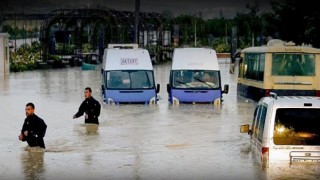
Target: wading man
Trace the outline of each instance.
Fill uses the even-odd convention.
[[[34,104],[30,102],[31,103],[26,104],[25,112],[27,117],[25,119],[24,123],[22,127],[21,133],[19,136],[19,140],[22,141],[27,141],[28,145],[31,147],[38,147],[45,148],[44,140],[43,139],[45,135],[47,127],[46,122],[45,124],[44,120],[34,114],[35,108]]]
[[[101,106],[99,102],[92,97],[92,91],[90,87],[86,87],[84,91],[84,95],[85,99],[80,106],[78,111],[73,117],[73,119],[77,118],[85,114],[85,123],[88,123],[99,124],[99,122],[98,118],[100,114]]]

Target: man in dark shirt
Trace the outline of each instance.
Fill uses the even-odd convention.
[[[99,124],[98,118],[100,114],[100,112],[101,106],[99,102],[92,97],[92,91],[90,87],[86,87],[84,91],[84,95],[85,99],[80,106],[78,111],[73,117],[73,119],[77,118],[81,116],[85,113],[85,123],[90,123]]]
[[[45,146],[43,138],[44,137],[46,132],[47,126],[43,119],[34,114],[35,107],[33,103],[29,102],[31,103],[26,104],[25,113],[26,111],[26,116],[27,116],[22,127],[21,133],[19,136],[19,140],[22,141],[27,141],[27,142],[30,147],[37,147],[45,148]]]

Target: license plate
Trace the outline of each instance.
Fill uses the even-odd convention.
[[[313,162],[315,163],[320,162],[320,152],[318,151],[291,151],[290,154],[290,163],[295,162]]]
[[[301,158],[292,158],[292,162],[320,162],[320,159],[311,159],[307,158],[309,159]]]

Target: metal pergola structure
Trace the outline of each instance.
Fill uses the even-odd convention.
[[[49,59],[50,54],[55,54],[52,51],[52,44],[56,34],[53,34],[57,31],[68,39],[68,33],[72,32],[75,44],[75,49],[81,51],[84,38],[83,37],[84,28],[87,28],[87,33],[96,38],[96,41],[99,47],[95,47],[92,49],[98,49],[101,56],[104,48],[106,48],[108,43],[135,43],[134,33],[135,35],[135,13],[128,11],[119,11],[111,9],[58,9],[60,10],[55,10],[46,15],[45,19],[42,22],[40,30],[40,38],[42,59],[45,63]],[[139,33],[138,43],[140,47],[148,46],[150,44],[162,46],[162,31],[164,31],[163,25],[169,21],[162,14],[156,13],[139,12],[139,18],[138,35]],[[152,40],[154,41],[148,40],[148,32],[152,31],[156,33],[157,37]],[[64,44],[68,44],[66,40]]]

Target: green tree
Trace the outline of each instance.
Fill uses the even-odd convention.
[[[249,11],[246,13],[237,13],[234,19],[233,20],[235,26],[237,26],[238,30],[238,34],[239,36],[244,37],[244,44],[241,45],[244,46],[248,46],[250,43],[253,47],[255,44],[255,40],[257,36],[261,36],[263,33],[263,23],[260,12],[259,5],[258,1],[255,1],[253,5],[247,4],[246,7]]]
[[[280,3],[276,2],[272,3],[272,7],[274,12],[273,14],[273,18],[274,27],[277,27],[277,31],[279,32],[279,37],[286,41],[292,41],[299,45],[303,43],[310,43],[316,47],[320,47],[320,37],[319,35],[320,27],[319,23],[320,19],[320,15],[319,8],[316,1],[291,0],[287,0],[286,3]]]
[[[12,34],[13,32],[13,30],[11,26],[9,25],[4,25],[3,28],[3,32],[8,32],[6,33]]]

